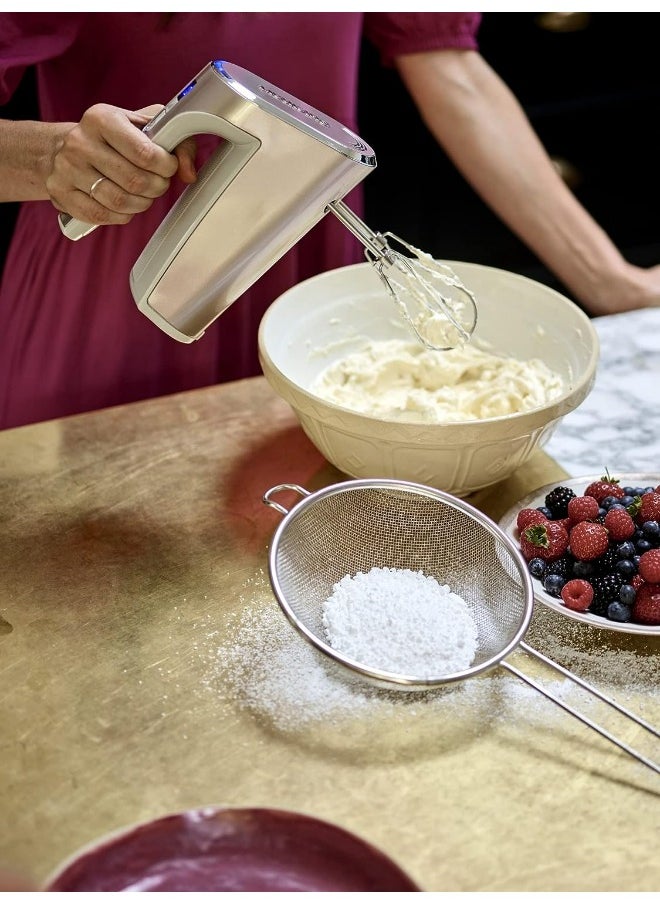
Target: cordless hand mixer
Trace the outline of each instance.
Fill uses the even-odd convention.
[[[200,338],[211,323],[322,218],[330,211],[363,243],[365,253],[422,343],[432,348],[447,349],[466,342],[475,328],[477,315],[474,297],[449,268],[390,233],[373,233],[341,199],[377,166],[374,152],[361,138],[337,121],[235,64],[219,60],[208,63],[142,130],[155,142],[170,152],[188,136],[207,133],[224,139],[162,221],[131,270],[130,287],[138,308],[171,337],[187,344]],[[63,234],[78,241],[97,227],[60,213],[59,222]],[[397,242],[407,253],[396,251],[387,239]]]

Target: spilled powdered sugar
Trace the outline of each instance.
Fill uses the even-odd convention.
[[[352,659],[377,670],[420,678],[448,675],[469,668],[477,649],[477,627],[464,600],[434,578],[417,570],[373,567],[370,571],[345,576],[334,585],[332,595],[324,602],[322,620],[330,646]]]
[[[373,757],[373,732],[386,724],[395,727],[397,743],[417,744],[421,739],[441,743],[459,742],[497,726],[504,728],[530,725],[553,732],[558,722],[578,724],[560,708],[520,680],[498,669],[427,692],[386,691],[370,686],[320,653],[295,630],[274,601],[267,578],[262,574],[250,585],[249,596],[223,626],[219,642],[217,632],[206,648],[206,690],[248,713],[267,728],[302,738],[305,733],[319,743],[337,744],[337,726],[349,729],[340,736],[348,743],[361,734]],[[652,710],[658,695],[657,657],[617,648],[620,639],[603,637],[608,632],[595,632],[603,648],[580,649],[579,626],[540,607],[539,638],[533,629],[527,639],[542,651],[644,716],[644,700]],[[546,669],[542,677],[543,686],[556,696],[593,718],[602,705],[572,682]],[[549,618],[556,633],[552,635],[543,620]],[[515,664],[528,670],[529,658]]]

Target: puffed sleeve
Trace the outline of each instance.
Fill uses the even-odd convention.
[[[442,49],[455,49],[478,50],[477,33],[481,20],[481,14],[472,12],[432,13],[365,13],[364,22],[364,34],[379,50],[382,63],[387,66],[391,66],[398,55]]]
[[[64,13],[0,13],[0,104],[4,104],[9,100],[20,81],[25,69],[32,65],[57,57],[75,42],[83,15]]]

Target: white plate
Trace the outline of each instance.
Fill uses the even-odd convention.
[[[542,587],[537,580],[533,579],[535,599],[565,616],[598,628],[633,634],[652,635],[660,635],[660,626],[649,626],[630,622],[620,623],[586,612],[580,612],[569,609],[562,603],[561,599],[550,595]],[[545,504],[545,496],[558,485],[565,486],[573,490],[577,495],[581,495],[590,483],[601,479],[603,473],[599,474],[555,481],[537,489],[511,507],[500,520],[500,526],[508,536],[518,543],[519,537],[516,522],[519,511],[524,508],[536,508]],[[620,474],[611,472],[613,477],[618,478],[620,486],[657,486],[660,482],[660,474],[636,473],[628,473]]]

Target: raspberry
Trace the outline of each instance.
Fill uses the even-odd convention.
[[[597,481],[592,482],[585,490],[583,495],[595,498],[599,503],[608,496],[613,496],[617,498],[621,498],[625,495],[623,489],[619,484],[619,480],[615,478],[610,477],[609,473],[607,473]]]
[[[638,524],[642,524],[647,521],[656,521],[660,520],[660,493],[656,492],[650,492],[644,494],[641,498],[640,508],[636,519]]]
[[[537,557],[549,562],[563,555],[568,546],[568,533],[560,523],[548,520],[545,524],[532,525],[523,531],[520,538],[520,545],[523,556],[527,561]]]
[[[593,601],[594,592],[590,583],[582,579],[572,579],[565,584],[561,591],[561,597],[564,604],[567,608],[576,611],[586,611]]]
[[[599,512],[599,505],[595,498],[591,496],[576,496],[568,502],[567,510],[571,523],[577,523],[581,521],[587,521],[596,519]]]
[[[660,584],[660,549],[651,549],[642,554],[639,561],[638,572],[642,579],[649,583]]]
[[[648,625],[660,625],[660,584],[650,583],[644,583],[637,591],[636,597],[633,606],[632,617],[635,622]]]
[[[516,523],[518,530],[522,532],[527,527],[537,524],[545,523],[548,519],[544,514],[537,509],[525,508],[518,513]]]
[[[578,523],[571,528],[569,536],[569,541],[572,554],[577,559],[588,561],[598,558],[608,549],[609,535],[607,529],[599,523],[583,521]]]
[[[612,541],[619,542],[629,539],[634,534],[636,527],[632,517],[625,509],[611,509],[606,514],[604,520],[604,525],[609,532]]]

